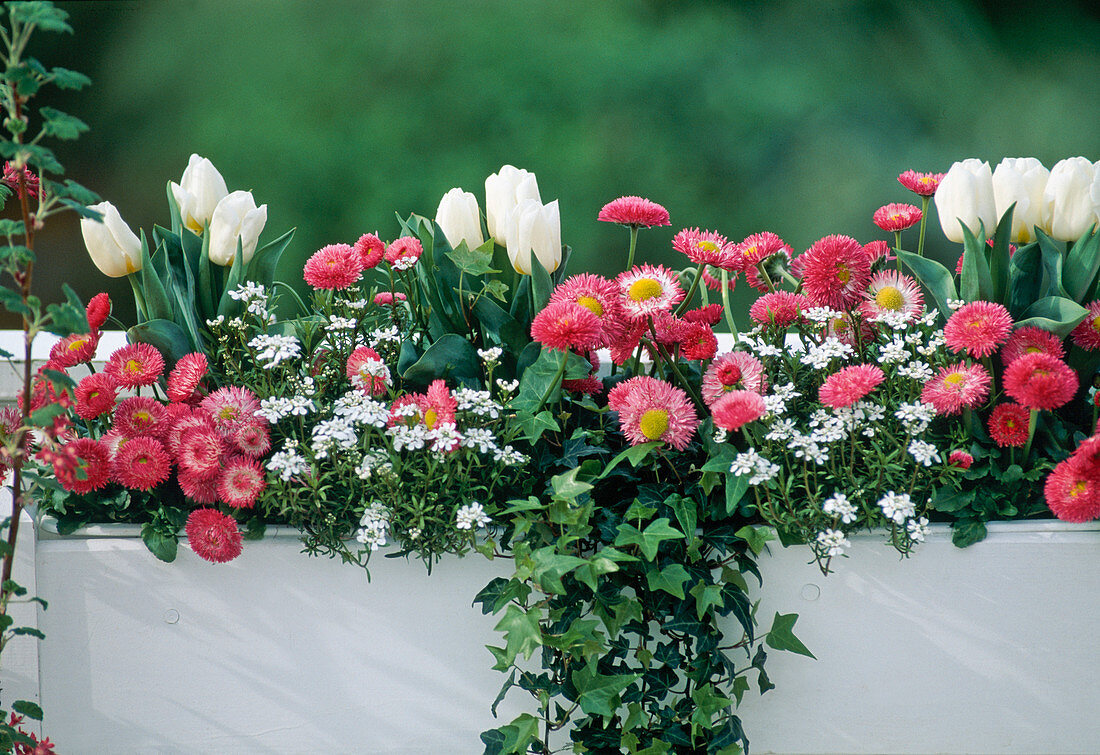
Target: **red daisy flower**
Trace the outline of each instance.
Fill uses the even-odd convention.
[[[828,377],[819,389],[819,400],[824,404],[833,408],[840,408],[850,406],[872,392],[886,378],[884,373],[878,366],[867,364],[859,364],[842,368]]]
[[[74,391],[76,399],[76,414],[83,419],[89,420],[114,410],[117,395],[118,385],[114,378],[103,372],[89,375],[82,379]]]
[[[723,314],[723,305],[715,303],[689,310],[683,313],[682,319],[688,322],[695,322],[702,323],[713,326],[721,321]]]
[[[615,389],[615,409],[619,414],[620,429],[632,446],[652,441],[661,441],[679,450],[686,448],[690,441],[699,422],[694,408],[684,392],[664,381],[644,376],[637,376],[617,385]]]
[[[730,352],[717,357],[707,368],[702,377],[702,398],[707,405],[711,406],[724,395],[734,390],[744,390],[762,394],[768,387],[762,364],[756,357],[745,352]]]
[[[737,270],[737,258],[730,247],[726,237],[714,231],[695,228],[685,228],[676,235],[672,242],[673,248],[686,256],[696,265],[705,264],[728,270]]]
[[[260,458],[270,450],[272,445],[269,428],[266,421],[257,416],[240,424],[232,435],[232,443],[245,455],[254,458]]]
[[[938,373],[926,383],[922,391],[921,401],[932,404],[938,414],[943,415],[959,414],[963,408],[976,408],[982,404],[988,396],[991,378],[985,368],[979,364],[968,365],[961,362],[940,369]]]
[[[346,376],[353,385],[367,395],[384,395],[391,382],[391,375],[388,367],[377,352],[369,347],[359,347],[352,352],[347,361],[345,368]]]
[[[83,363],[89,362],[94,358],[100,338],[98,331],[86,334],[71,335],[57,342],[51,349],[49,359],[64,369]]]
[[[891,203],[877,209],[873,216],[873,223],[886,232],[899,232],[907,229],[921,221],[922,213],[920,208],[909,204]]]
[[[971,357],[982,358],[990,355],[996,351],[1000,345],[1007,341],[1012,331],[1013,321],[1007,309],[1002,305],[986,301],[976,301],[964,305],[954,312],[948,320],[944,328],[944,337],[947,345],[954,353],[965,352]]]
[[[598,275],[583,273],[568,278],[556,287],[550,297],[549,303],[572,302],[587,308],[599,319],[600,328],[599,347],[607,347],[622,334],[624,327],[623,316],[619,301],[619,290],[615,282]]]
[[[128,388],[152,385],[162,375],[165,365],[164,360],[160,352],[154,347],[145,343],[137,343],[124,346],[114,352],[109,358],[103,371],[113,377],[120,386]]]
[[[1084,468],[1071,458],[1059,463],[1047,478],[1044,485],[1044,492],[1047,504],[1053,513],[1061,520],[1077,523],[1087,522],[1100,517],[1100,483],[1094,475],[1087,474]]]
[[[810,307],[811,303],[804,295],[791,293],[786,291],[776,291],[771,293],[767,293],[757,299],[751,306],[749,312],[750,317],[754,322],[764,325],[772,325],[782,328],[788,327],[801,319],[802,311]]]
[[[386,249],[386,244],[375,234],[369,233],[361,236],[352,247],[360,257],[363,264],[363,269],[371,269],[377,266],[384,257]]]
[[[859,242],[847,236],[831,235],[820,239],[799,258],[803,260],[802,280],[804,292],[814,304],[839,309],[849,309],[859,301],[870,277],[870,263]]]
[[[1029,432],[1030,412],[1026,407],[1013,403],[1004,403],[996,406],[992,411],[988,419],[988,427],[990,435],[997,445],[1001,447],[1021,447],[1026,444]]]
[[[111,476],[125,487],[138,490],[149,490],[167,479],[171,470],[171,458],[160,441],[148,436],[137,436],[120,445],[114,455],[111,465]]]
[[[898,181],[906,188],[921,196],[933,196],[946,173],[920,173],[912,170],[908,170],[898,175]]]
[[[1034,326],[1027,326],[1014,331],[1000,351],[1002,363],[1006,365],[1027,353],[1045,353],[1059,359],[1064,358],[1065,353],[1061,340],[1053,333]]]
[[[953,450],[948,457],[948,465],[958,467],[964,470],[968,469],[972,466],[974,459],[972,455],[965,451],[959,450]]]
[[[60,454],[55,455],[52,463],[56,479],[68,491],[83,495],[102,488],[108,484],[111,464],[109,451],[103,444],[91,438],[77,438],[63,445]]]
[[[609,345],[609,351],[613,363],[620,366],[632,357],[639,347],[642,336],[648,328],[647,322],[642,319],[628,324],[617,333]]]
[[[642,227],[667,226],[671,225],[668,211],[662,206],[647,199],[636,196],[624,196],[610,202],[601,209],[597,217],[597,221],[617,223],[628,226]]]
[[[890,254],[890,245],[885,241],[877,240],[870,242],[863,246],[863,250],[872,265],[881,260],[888,262],[893,260],[894,256]]]
[[[198,556],[213,563],[225,563],[239,556],[242,551],[242,538],[237,524],[234,519],[212,508],[201,508],[192,511],[187,520],[185,529],[190,546]]]
[[[304,279],[313,288],[323,290],[342,290],[348,288],[359,280],[364,268],[364,262],[360,254],[347,244],[332,244],[324,247],[313,254],[306,263],[303,270]]]
[[[174,447],[177,463],[180,469],[197,478],[207,479],[216,477],[221,468],[221,461],[227,449],[225,442],[220,433],[211,428],[190,425],[179,435]]]
[[[180,469],[177,476],[180,487],[187,498],[196,503],[204,505],[211,505],[217,503],[219,499],[217,489],[218,476],[214,475],[205,477]]]
[[[1087,305],[1088,314],[1086,318],[1074,328],[1070,335],[1076,345],[1086,350],[1091,351],[1100,349],[1100,300],[1094,300]]]
[[[1079,385],[1077,374],[1067,365],[1057,358],[1045,353],[1030,353],[1017,358],[1005,368],[1003,380],[1006,393],[1028,409],[1051,410],[1062,406],[1070,401],[1075,394]]]
[[[790,263],[793,249],[776,234],[771,232],[763,232],[750,235],[735,247],[735,252],[740,259],[739,263],[750,286],[759,291],[767,291],[771,289],[760,275],[759,266],[763,265],[766,269],[777,259],[781,259],[785,265]]]
[[[111,302],[107,293],[101,292],[93,297],[86,306],[86,315],[91,331],[99,331],[111,313]]]
[[[199,352],[194,352],[185,355],[178,360],[174,368],[170,371],[167,382],[167,397],[174,402],[185,402],[192,399],[201,381],[208,371],[208,362],[206,356]]]
[[[422,254],[423,250],[421,243],[417,238],[410,236],[404,236],[391,243],[387,248],[384,255],[385,259],[397,270],[407,270],[414,266]]]
[[[243,457],[234,457],[228,461],[218,476],[217,485],[218,495],[223,502],[234,508],[252,508],[260,494],[266,487],[263,470],[256,460]]]
[[[680,353],[683,358],[690,361],[712,359],[717,352],[718,344],[717,339],[711,327],[703,323],[688,322],[682,330],[680,340],[681,347]]]
[[[751,391],[735,390],[725,394],[710,406],[715,426],[728,431],[736,431],[744,425],[761,417],[766,411],[765,402],[759,394]]]
[[[582,351],[599,346],[602,334],[601,324],[598,317],[588,307],[569,301],[560,301],[549,304],[536,315],[531,325],[531,338],[549,348],[561,351],[575,350]]]
[[[127,437],[132,438],[143,435],[161,439],[168,432],[169,424],[166,409],[159,401],[150,397],[136,396],[127,398],[118,403],[114,416],[113,427]]]

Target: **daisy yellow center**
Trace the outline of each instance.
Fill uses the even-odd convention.
[[[884,309],[895,311],[901,310],[904,305],[904,297],[898,288],[891,286],[885,286],[876,293],[875,298],[876,303]]]
[[[129,359],[124,365],[124,369],[126,373],[132,374],[141,372],[143,365],[138,359]]]
[[[1069,496],[1074,497],[1084,494],[1087,489],[1087,482],[1084,480],[1079,480],[1069,489]]]
[[[840,264],[836,270],[836,276],[839,281],[846,284],[851,280],[851,273],[846,265]]]
[[[657,280],[650,278],[643,278],[634,282],[629,289],[628,294],[632,301],[638,302],[650,300],[661,296],[663,290],[661,284]]]
[[[1007,429],[1012,430],[1016,429],[1017,424],[1015,420],[1011,418],[1005,419],[1005,425]]]
[[[639,427],[643,435],[651,441],[660,439],[668,429],[669,424],[667,411],[659,409],[650,409],[643,414],[639,422]]]
[[[837,318],[832,321],[832,326],[834,331],[839,334],[846,333],[849,329],[850,324],[846,318]]]
[[[228,406],[218,410],[218,417],[223,420],[233,420],[237,418],[238,414],[236,408]]]
[[[944,383],[949,386],[957,388],[962,386],[965,380],[964,374],[959,373],[952,373],[944,378]]]
[[[425,411],[424,420],[425,424],[429,429],[433,429],[438,420],[438,413],[433,409],[428,409]]]
[[[76,351],[84,347],[87,343],[86,339],[78,339],[70,343],[67,347],[69,351]]]
[[[889,216],[890,221],[896,221],[901,217],[900,213],[894,213]]]
[[[719,251],[718,245],[711,241],[700,241],[697,245],[698,249],[708,252],[715,252]]]
[[[918,181],[923,185],[927,185],[931,184],[932,180],[931,177],[921,177]]]
[[[1032,345],[1025,348],[1025,353],[1038,353],[1043,352],[1041,348],[1037,346]]]
[[[152,416],[146,411],[142,410],[134,413],[134,420],[139,423],[144,424],[152,422]]]
[[[1091,322],[1091,326],[1094,331],[1100,333],[1100,316],[1096,316]]]
[[[581,296],[577,298],[577,303],[594,313],[598,317],[602,317],[604,313],[604,309],[598,300],[593,297],[587,296]]]

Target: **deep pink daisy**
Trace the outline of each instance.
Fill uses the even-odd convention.
[[[129,439],[118,447],[111,462],[111,476],[125,487],[138,490],[149,490],[168,479],[171,469],[171,459],[168,452],[160,441],[148,436],[140,436]]]
[[[759,291],[768,291],[772,289],[760,275],[759,266],[762,265],[767,269],[775,259],[780,259],[784,265],[789,265],[793,252],[792,248],[776,234],[771,232],[762,232],[751,235],[735,246],[735,251],[740,260],[740,265],[750,286]]]
[[[845,367],[828,376],[819,389],[819,400],[824,404],[833,408],[840,408],[850,406],[872,392],[885,378],[885,374],[879,367],[869,364],[859,364]]]
[[[121,400],[114,411],[113,426],[127,437],[131,438],[143,435],[162,439],[170,428],[166,410],[163,404],[151,397],[135,396]]]
[[[352,247],[361,258],[363,265],[363,269],[371,269],[377,266],[381,261],[385,255],[386,247],[385,243],[375,233],[368,233],[361,236]]]
[[[162,375],[165,365],[164,360],[160,352],[154,347],[145,343],[137,343],[124,346],[112,353],[107,362],[103,371],[113,377],[120,386],[129,388],[152,385]]]
[[[974,459],[972,455],[965,451],[956,449],[951,452],[948,458],[948,465],[960,468],[964,470],[968,469],[972,466]]]
[[[86,315],[91,331],[99,331],[110,315],[112,307],[108,294],[104,291],[91,298],[86,306]]]
[[[930,196],[934,195],[940,183],[946,174],[942,173],[920,173],[912,170],[908,170],[898,175],[898,181],[906,188],[921,196]]]
[[[621,431],[632,446],[652,441],[661,441],[680,451],[687,447],[699,422],[693,406],[683,391],[664,381],[644,376],[637,376],[617,385],[616,403]]]
[[[197,429],[212,432],[218,431],[213,419],[205,410],[193,410],[186,414],[175,414],[175,419],[166,437],[166,445],[172,453],[178,456],[181,440],[190,430]],[[170,411],[175,407],[183,405],[176,404],[168,406]]]
[[[1095,434],[1081,442],[1071,455],[1071,457],[1079,467],[1091,476],[1100,477],[1100,435]]]
[[[1087,522],[1100,517],[1100,481],[1093,475],[1087,474],[1085,469],[1071,458],[1058,464],[1045,481],[1044,492],[1047,504],[1053,513],[1061,520],[1076,523]]]
[[[219,430],[227,433],[232,431],[238,423],[252,418],[260,408],[260,402],[252,391],[247,388],[238,386],[226,386],[211,393],[202,400],[199,406],[213,418]]]
[[[860,309],[865,318],[874,321],[892,314],[905,314],[909,320],[920,316],[923,311],[923,297],[919,285],[914,279],[893,270],[885,270],[873,274],[864,293],[865,300],[861,305]]]
[[[423,248],[419,239],[412,236],[403,236],[388,245],[384,254],[385,260],[398,270],[407,270],[414,266],[423,253]]]
[[[109,482],[110,470],[110,453],[104,445],[91,438],[77,438],[63,445],[61,452],[52,460],[55,476],[64,489],[82,495],[102,488]]]
[[[375,295],[373,302],[376,306],[391,306],[398,302],[402,302],[407,300],[407,296],[401,292],[395,292],[383,291]]]
[[[744,390],[761,394],[768,388],[762,363],[754,356],[745,352],[730,352],[721,355],[714,359],[703,374],[701,386],[703,400],[710,407],[721,397],[734,390]]]
[[[328,245],[315,252],[304,265],[303,274],[306,283],[318,290],[342,290],[348,288],[359,280],[364,269],[364,263],[361,255],[349,245],[340,243]]]
[[[722,319],[724,310],[722,305],[715,303],[688,310],[682,314],[682,319],[688,322],[697,322],[713,326],[719,323]]]
[[[180,487],[188,499],[195,503],[206,505],[212,505],[219,501],[217,490],[217,474],[205,477],[180,469],[177,476]]]
[[[373,349],[369,347],[359,347],[352,352],[346,363],[345,373],[352,385],[367,395],[382,395],[386,393],[391,382],[391,373],[381,356]]]
[[[167,382],[167,397],[174,402],[185,402],[192,399],[201,381],[208,371],[208,362],[206,356],[200,352],[194,352],[185,355],[179,359],[174,368],[170,371]]]
[[[1085,319],[1074,328],[1070,335],[1076,345],[1088,351],[1100,350],[1100,300],[1094,300],[1087,305],[1088,314]]]
[[[591,309],[571,301],[560,301],[549,304],[534,317],[531,326],[531,338],[548,348],[560,351],[578,350],[582,351],[597,347],[600,343],[603,332],[599,319]]]
[[[697,265],[706,264],[728,270],[737,270],[737,257],[732,250],[726,237],[714,231],[695,228],[685,228],[674,237],[672,243],[674,249],[688,257],[690,261]]]
[[[73,392],[76,399],[76,414],[83,419],[89,420],[110,412],[114,409],[118,390],[118,385],[114,378],[104,372],[100,372],[89,375],[82,379]]]
[[[988,356],[995,352],[999,346],[1007,341],[1012,331],[1013,321],[1007,309],[1002,305],[986,301],[975,301],[964,305],[954,312],[948,320],[944,328],[944,337],[948,348],[955,353],[964,352],[972,357],[981,358]]]
[[[682,330],[680,338],[680,355],[685,359],[691,361],[712,359],[717,352],[718,344],[717,339],[711,327],[703,323],[692,323],[688,322]]]
[[[992,411],[988,419],[988,428],[990,436],[999,447],[1021,447],[1025,445],[1029,436],[1030,411],[1025,407],[1015,403],[1003,403],[996,406]]]
[[[1005,368],[1003,379],[1005,392],[1028,409],[1051,410],[1063,406],[1073,398],[1079,386],[1077,374],[1069,366],[1059,359],[1048,354],[1040,353],[1030,353],[1017,358]]]
[[[599,347],[607,347],[620,336],[625,327],[622,311],[619,302],[619,289],[615,282],[601,276],[588,273],[583,273],[568,278],[556,287],[550,297],[549,303],[570,302],[578,304],[588,309],[598,318],[600,327]]]
[[[429,429],[433,429],[440,423],[454,424],[457,407],[457,402],[443,379],[437,379],[430,384],[422,400],[423,416],[423,422]]]
[[[863,250],[872,266],[880,260],[887,262],[893,261],[894,256],[890,254],[890,246],[886,241],[876,240],[868,243],[863,246]]]
[[[257,416],[240,424],[233,433],[230,440],[242,454],[254,458],[260,458],[270,450],[272,445],[269,428],[266,421]]]
[[[260,494],[266,487],[263,470],[256,460],[239,456],[230,459],[218,475],[217,489],[220,500],[234,508],[252,508]]]
[[[687,322],[669,312],[658,312],[653,317],[653,322],[656,341],[663,346],[670,347],[679,343],[684,335]]]
[[[674,271],[660,265],[656,266],[645,264],[624,272],[616,278],[622,307],[627,316],[634,319],[642,319],[662,311],[670,311],[681,302],[685,294]]]
[[[764,325],[772,325],[782,328],[786,328],[801,319],[802,312],[811,306],[810,302],[803,294],[796,294],[785,291],[777,291],[761,295],[751,306],[749,312],[750,317],[754,322]]]
[[[216,477],[220,470],[223,456],[227,449],[226,444],[220,433],[213,429],[193,426],[188,428],[179,436],[174,449],[177,463],[182,470],[197,478],[208,479]]]
[[[242,550],[242,538],[237,523],[230,517],[213,508],[201,508],[192,511],[187,520],[185,528],[190,547],[200,557],[213,563],[225,563],[239,556]]]
[[[873,222],[881,229],[888,232],[899,232],[907,229],[920,222],[922,215],[921,209],[913,205],[900,203],[891,203],[877,209],[873,215]]]
[[[49,359],[65,369],[91,361],[95,355],[100,336],[98,332],[94,331],[92,333],[76,335],[71,335],[57,342],[50,350]]]
[[[609,353],[614,364],[621,366],[637,352],[642,336],[648,328],[646,320],[640,319],[636,321],[630,322],[617,333],[609,345]]]
[[[1002,363],[1006,365],[1027,353],[1045,353],[1060,359],[1064,358],[1065,353],[1061,340],[1053,333],[1034,326],[1027,326],[1014,331],[1000,351]]]
[[[725,394],[710,406],[715,426],[728,431],[736,431],[749,422],[756,420],[764,414],[766,410],[765,402],[761,396],[755,392],[742,390],[734,390]]]
[[[952,415],[961,413],[963,408],[974,409],[981,405],[989,395],[991,376],[981,364],[968,365],[962,362],[940,369],[936,375],[925,383],[921,396],[921,401],[932,404],[939,415]]]
[[[821,239],[802,255],[802,280],[804,292],[814,304],[839,309],[849,309],[859,302],[870,277],[870,263],[860,243],[850,237],[839,235],[830,235]]]
[[[601,209],[597,217],[598,221],[617,223],[628,226],[642,227],[667,226],[671,225],[668,211],[662,206],[648,199],[636,196],[624,196],[610,202]]]

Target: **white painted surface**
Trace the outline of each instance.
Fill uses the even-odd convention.
[[[777,688],[760,697],[754,684],[740,711],[754,753],[1092,753],[1100,751],[1100,525],[1016,522],[991,525],[989,539],[963,550],[953,547],[946,526],[939,526],[911,558],[903,560],[877,535],[855,536],[850,559],[839,560],[836,573],[823,578],[804,547],[785,549],[778,546],[760,563],[764,578],[760,620],[769,623],[775,611],[800,614],[794,631],[819,660],[770,650],[766,669]]]
[[[350,752],[411,755],[482,752],[479,732],[510,721],[527,703],[515,689],[493,719],[489,708],[504,680],[484,644],[504,644],[493,629],[496,619],[471,606],[475,594],[508,564],[488,562],[478,554],[442,561],[429,576],[420,562],[372,558],[370,583],[361,570],[334,561],[303,556],[296,536],[283,535],[246,543],[242,556],[227,565],[205,563],[182,544],[175,564],[159,563],[138,539],[117,537],[40,539],[37,553],[38,589],[52,605],[39,619],[48,639],[41,646],[42,703],[47,713],[46,730],[61,752],[130,753],[235,753]]]

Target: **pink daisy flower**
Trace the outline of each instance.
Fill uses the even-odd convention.
[[[242,538],[237,523],[230,517],[212,508],[202,508],[192,511],[187,520],[185,529],[190,546],[195,553],[202,558],[213,563],[224,563],[232,560],[242,553]]]
[[[569,301],[559,301],[548,305],[536,315],[531,324],[531,338],[548,348],[560,351],[573,350],[582,351],[599,346],[603,332],[599,319],[588,307]]]
[[[734,390],[744,390],[762,394],[768,388],[762,363],[754,356],[745,352],[731,352],[720,355],[712,361],[703,374],[701,386],[703,400],[710,407],[721,397]]]
[[[898,175],[898,181],[906,188],[921,196],[930,196],[934,195],[940,183],[946,174],[942,173],[920,173],[912,170],[908,170]]]
[[[988,396],[991,378],[983,366],[979,364],[968,365],[962,362],[939,369],[938,373],[924,385],[921,396],[921,401],[932,404],[938,415],[952,415],[961,413],[963,408],[976,408],[982,404]]]
[[[216,432],[217,428],[212,418],[204,410],[192,410],[185,414],[173,412],[174,421],[166,437],[166,444],[173,454],[178,455],[181,440],[186,433],[195,428],[212,432]],[[176,407],[185,405],[173,404],[168,407],[170,412]]]
[[[430,384],[422,400],[423,416],[423,422],[429,429],[433,429],[440,423],[454,424],[457,407],[457,402],[443,379],[437,379]]]
[[[618,287],[615,282],[598,275],[583,273],[568,278],[556,287],[550,297],[549,303],[571,302],[587,308],[597,317],[600,325],[599,347],[607,347],[620,336],[624,327],[619,299]]]
[[[161,375],[165,366],[164,360],[160,352],[154,347],[145,343],[137,343],[124,346],[114,352],[109,358],[103,371],[115,379],[120,386],[128,388],[152,385]]]
[[[55,477],[65,490],[82,495],[101,489],[109,483],[110,455],[108,450],[99,442],[91,438],[77,438],[63,445],[61,452],[53,461]]]
[[[867,320],[875,321],[893,313],[902,313],[910,320],[920,316],[923,311],[923,297],[918,283],[912,278],[892,270],[886,270],[873,274],[864,295],[866,299],[861,306],[861,312]]]
[[[772,325],[782,328],[788,327],[801,319],[802,311],[812,306],[809,301],[803,294],[796,294],[785,291],[777,291],[761,295],[751,306],[749,312],[750,318],[755,322],[762,325]]]
[[[653,322],[656,340],[660,345],[668,347],[676,345],[681,341],[688,323],[669,312],[660,312],[653,316]]]
[[[376,306],[391,306],[398,302],[402,302],[407,300],[407,296],[401,292],[394,292],[384,291],[375,295],[373,302]]]
[[[1052,410],[1062,406],[1071,400],[1079,387],[1079,381],[1076,373],[1062,361],[1048,354],[1042,353],[1029,353],[1018,358],[1005,367],[1003,379],[1005,392],[1025,407],[1038,410]]]
[[[1034,326],[1027,326],[1015,330],[1001,349],[1000,354],[1002,363],[1006,365],[1027,353],[1045,353],[1059,359],[1064,358],[1065,353],[1061,340],[1053,333]]]
[[[384,257],[386,249],[386,244],[376,234],[370,233],[361,236],[352,247],[360,257],[363,269],[371,269],[377,266]]]
[[[408,270],[414,266],[423,253],[421,242],[417,238],[410,236],[405,236],[397,239],[387,247],[384,256],[385,260],[397,270]]]
[[[968,469],[972,466],[974,459],[972,455],[965,451],[961,450],[953,450],[948,457],[948,465],[960,468],[964,470]]]
[[[190,426],[179,436],[174,449],[177,463],[182,470],[197,478],[208,479],[215,477],[219,473],[223,456],[227,449],[224,439],[215,429],[196,426]]]
[[[710,304],[686,311],[682,316],[682,319],[688,322],[697,322],[713,326],[720,322],[723,316],[723,306],[717,303]]]
[[[793,249],[776,234],[771,232],[762,232],[751,235],[735,246],[735,250],[740,259],[740,266],[743,271],[750,286],[759,291],[769,291],[770,288],[760,275],[758,266],[762,264],[767,269],[777,258],[785,265],[789,264],[793,253]]]
[[[736,269],[737,258],[730,248],[726,237],[714,231],[695,228],[685,228],[676,235],[672,242],[673,248],[686,256],[696,265],[705,264],[728,270]]]
[[[1005,343],[1011,334],[1013,322],[1008,310],[1002,305],[986,301],[976,301],[964,305],[954,312],[948,320],[944,328],[944,337],[947,345],[954,353],[965,352],[971,357],[982,358],[988,356],[995,352],[1001,344]]]
[[[212,505],[219,501],[217,489],[217,475],[202,476],[180,469],[177,476],[180,487],[187,498],[196,503],[204,505]]]
[[[40,190],[40,178],[26,166],[20,169],[16,168],[10,161],[6,161],[3,167],[2,182],[10,187],[17,196],[22,197],[25,189],[28,198],[37,200]]]
[[[95,355],[100,338],[98,331],[86,334],[71,335],[57,342],[51,349],[49,359],[64,369],[72,367],[82,363],[90,362]]]
[[[616,223],[627,226],[643,227],[666,226],[671,225],[668,211],[662,206],[647,199],[636,196],[624,196],[610,202],[601,209],[597,217],[597,221]]]
[[[342,290],[348,288],[359,280],[364,269],[364,264],[362,256],[350,246],[342,243],[328,245],[315,252],[307,261],[303,270],[304,279],[312,288],[320,290]]]
[[[899,232],[907,229],[920,222],[922,215],[921,209],[913,205],[900,203],[891,203],[877,209],[873,215],[873,222],[881,229],[888,232]]]
[[[1021,447],[1025,445],[1029,434],[1030,412],[1026,407],[1013,403],[1003,403],[994,407],[988,419],[988,429],[991,437],[999,447]]]
[[[840,408],[850,406],[872,392],[886,378],[884,373],[878,366],[867,364],[859,364],[843,368],[828,376],[819,390],[819,399],[821,403],[834,408]]]
[[[646,264],[621,273],[616,279],[620,294],[620,303],[627,316],[634,319],[642,319],[662,311],[670,311],[681,302],[685,294],[674,271],[660,265],[656,266]]]
[[[887,262],[894,260],[894,256],[890,254],[890,245],[885,241],[878,240],[870,242],[863,246],[863,251],[867,256],[872,266],[880,260]]]
[[[1061,520],[1077,523],[1087,522],[1100,517],[1100,483],[1095,476],[1087,474],[1084,469],[1071,458],[1059,463],[1047,478],[1044,485],[1044,492],[1047,504],[1053,513]]]
[[[228,461],[218,475],[217,488],[219,498],[228,505],[234,508],[252,508],[266,486],[263,470],[256,460],[243,457],[234,457]]]
[[[664,381],[639,375],[616,386],[616,401],[621,431],[632,446],[652,441],[661,441],[680,451],[687,447],[699,422],[694,408],[684,392]]]
[[[114,455],[111,465],[111,476],[125,487],[138,490],[149,490],[168,479],[171,469],[171,459],[163,444],[157,439],[147,436],[137,436],[120,445]]]
[[[144,435],[160,439],[166,434],[169,428],[167,413],[164,406],[158,401],[150,397],[136,396],[127,398],[119,402],[114,414],[113,426],[126,436],[132,438],[140,435]]]
[[[260,458],[270,450],[272,445],[269,428],[267,422],[258,417],[254,417],[238,426],[231,438],[232,442],[242,454],[254,458]]]
[[[226,386],[212,392],[201,401],[199,406],[213,418],[220,431],[229,432],[239,423],[252,418],[260,408],[260,402],[252,391],[247,388],[238,386]]]
[[[1088,351],[1094,351],[1100,349],[1100,300],[1096,300],[1089,303],[1086,307],[1088,314],[1086,318],[1074,328],[1070,335],[1076,345]]]
[[[804,292],[814,304],[839,309],[849,309],[859,301],[870,277],[870,263],[859,242],[847,236],[831,235],[821,239],[802,255],[802,280]]]
[[[86,315],[91,331],[99,331],[111,313],[111,302],[107,293],[102,292],[91,298],[86,306]]]
[[[201,381],[208,371],[208,362],[206,356],[200,352],[192,352],[181,357],[169,374],[167,382],[167,397],[174,402],[185,402],[192,399]]]
[[[642,319],[628,324],[617,333],[609,345],[609,351],[613,363],[620,366],[632,357],[639,347],[642,336],[648,328],[647,322]]]
[[[712,274],[706,269],[704,269],[701,276],[702,281],[707,288],[714,291],[720,291],[722,288],[722,281],[717,277]],[[736,278],[732,276],[727,276],[726,288],[732,292],[736,287]]]
[[[717,339],[711,327],[702,323],[687,323],[681,332],[680,347],[680,355],[685,359],[691,361],[712,359],[717,352],[718,346]]]
[[[734,390],[725,394],[710,406],[715,426],[728,431],[736,431],[749,422],[754,421],[765,414],[766,408],[763,398],[753,391]]]
[[[89,420],[110,412],[114,409],[118,390],[118,385],[114,378],[104,372],[99,372],[87,376],[80,381],[74,392],[76,400],[76,414],[83,419]]]
[[[384,395],[392,381],[390,370],[381,357],[375,350],[369,347],[359,347],[352,352],[347,361],[345,372],[352,385],[367,395]]]

